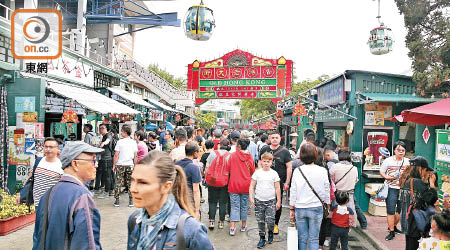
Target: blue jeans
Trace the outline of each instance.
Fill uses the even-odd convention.
[[[309,242],[309,249],[319,249],[319,235],[323,214],[323,209],[321,205],[320,207],[304,208],[295,208],[295,215],[298,233],[298,244],[299,250],[307,250],[307,246]]]
[[[230,214],[230,221],[246,221],[247,219],[247,214],[248,204],[249,194],[243,194],[230,193],[229,192],[231,209]]]

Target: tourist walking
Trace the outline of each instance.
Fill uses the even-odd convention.
[[[257,245],[258,248],[262,248],[265,244],[266,224],[268,229],[268,239],[267,241],[270,245],[273,241],[273,231],[275,223],[275,211],[281,209],[281,202],[280,179],[277,172],[270,168],[273,160],[273,155],[267,152],[261,156],[261,161],[262,169],[257,170],[252,176],[249,192],[250,203],[255,207],[255,213],[258,225],[260,240]]]
[[[218,228],[223,230],[224,226],[225,217],[227,212],[227,206],[229,202],[228,185],[228,177],[226,167],[226,160],[229,155],[230,146],[230,142],[226,139],[222,139],[219,144],[220,150],[215,150],[210,152],[208,157],[206,161],[205,176],[206,182],[208,186],[208,194],[209,216],[209,228],[214,230],[215,226],[215,221],[217,206],[219,203],[219,219]],[[212,142],[207,140],[207,145],[211,146],[209,142]]]
[[[395,238],[395,233],[403,233],[396,227],[400,220],[401,204],[399,198],[399,193],[400,187],[399,180],[402,173],[409,165],[409,159],[405,157],[406,149],[405,143],[401,141],[394,142],[394,155],[384,160],[380,169],[380,174],[385,180],[385,181],[389,186],[388,191],[388,195],[386,199],[387,221],[389,230],[389,234],[384,239],[388,241]]]
[[[247,229],[246,223],[248,214],[247,214],[249,194],[249,188],[252,174],[255,172],[255,167],[253,159],[251,155],[247,150],[250,142],[248,139],[239,139],[237,142],[236,152],[232,153],[226,163],[227,172],[229,172],[229,177],[228,190],[230,198],[230,235],[235,236],[235,226],[236,222],[241,221],[241,232],[245,232]]]
[[[281,196],[283,200],[283,192],[288,190],[291,182],[292,168],[292,159],[288,149],[280,145],[281,138],[279,132],[272,132],[270,136],[270,140],[271,144],[268,146],[262,148],[260,152],[260,156],[266,152],[270,153],[274,156],[274,160],[271,167],[273,169],[277,172],[280,178]],[[274,231],[274,235],[279,233],[278,225],[282,212],[282,208],[276,211]]]
[[[130,138],[131,132],[131,128],[127,125],[123,125],[121,132],[123,139],[118,140],[115,150],[113,171],[116,172],[116,177],[115,181],[114,194],[115,201],[113,205],[116,207],[120,207],[120,192],[123,185],[125,184],[126,189],[129,190],[130,185],[131,181],[131,174],[133,170],[134,164],[137,158],[137,154],[138,150],[136,142]],[[131,194],[128,190],[129,200],[128,206],[132,207],[133,203]]]
[[[34,173],[33,180],[33,198],[35,207],[39,206],[41,198],[47,190],[54,186],[60,179],[64,171],[63,171],[61,162],[58,156],[60,152],[60,149],[58,141],[55,138],[49,137],[44,140],[44,157],[36,160]]]
[[[112,170],[113,166],[113,158],[115,153],[114,148],[115,147],[114,143],[117,142],[112,136],[109,132],[109,126],[106,124],[101,124],[99,127],[100,133],[102,136],[102,141],[100,146],[104,151],[100,154],[96,177],[96,182],[95,189],[98,193],[100,189],[100,183],[103,183],[105,188],[105,192],[97,197],[99,198],[106,198],[109,196],[113,195],[113,188],[114,190]]]
[[[340,250],[348,250],[348,239],[351,226],[354,226],[355,220],[355,213],[353,209],[348,206],[350,200],[351,202],[352,200],[347,192],[337,191],[336,194],[336,205],[333,205],[331,209],[332,216],[331,219],[331,235],[330,250],[336,250],[338,242],[340,241]]]
[[[185,158],[185,146],[187,142],[187,133],[185,129],[180,127],[181,128],[177,128],[175,132],[175,145],[176,147],[170,152],[170,156],[174,162],[176,162],[184,158]]]
[[[293,174],[292,182],[290,192],[290,217],[295,218],[298,232],[298,245],[300,250],[306,250],[309,243],[309,249],[319,249],[319,233],[324,211],[323,210],[323,203],[330,204],[330,184],[328,178],[328,174],[326,169],[313,163],[318,160],[318,156],[316,146],[310,143],[306,143],[301,147],[300,154],[300,159],[304,164],[296,169]]]
[[[174,165],[173,161],[166,152],[159,151],[152,151],[137,164],[132,175],[132,183],[130,188],[130,192],[133,196],[135,207],[140,208],[131,214],[128,221],[128,241],[127,250],[144,249],[152,249],[161,250],[167,248],[179,249],[210,250],[214,249],[208,237],[206,227],[195,218],[195,213],[192,207],[191,200],[188,196],[187,183],[185,173],[181,167]]]
[[[145,142],[144,143],[145,135],[142,131],[136,131],[134,135],[134,140],[136,141],[138,150],[137,155],[136,161],[138,162],[139,161],[143,158],[145,157],[145,156],[148,152],[149,151],[147,146]]]
[[[85,184],[85,183],[96,178],[96,155],[104,150],[79,141],[67,143],[61,154],[61,162],[64,173],[62,177],[57,184],[47,191],[45,195],[41,198],[41,205],[37,208],[33,239],[33,250],[46,249],[85,249],[96,250],[101,249],[100,240],[100,214],[95,205],[92,195]]]
[[[181,166],[186,174],[187,184],[191,201],[194,206],[194,210],[196,218],[200,220],[200,184],[202,180],[200,172],[199,166],[193,163],[193,160],[197,159],[199,154],[200,149],[197,143],[193,141],[186,143],[185,150],[185,158],[175,163],[175,165]]]

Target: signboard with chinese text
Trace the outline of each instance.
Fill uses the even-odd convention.
[[[344,103],[346,99],[346,96],[344,88],[344,78],[340,77],[318,88],[318,102],[331,106],[339,104]]]
[[[208,62],[200,62],[196,61],[188,66],[188,90],[192,90],[196,91],[196,104],[200,104],[204,102],[208,99],[227,99],[268,98],[275,102],[287,95],[291,91],[292,79],[292,66],[293,62],[282,57],[278,59],[265,59],[257,57],[249,53],[239,50],[235,50],[228,53],[222,57]]]

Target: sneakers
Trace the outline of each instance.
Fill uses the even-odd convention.
[[[240,232],[241,231],[242,232],[246,232],[247,230],[247,226],[241,226]]]
[[[114,196],[114,195],[113,191],[109,191],[109,196]]]
[[[106,192],[101,194],[97,197],[100,199],[104,199],[109,197],[109,196]]]
[[[329,245],[329,241],[326,239],[325,238],[324,245],[324,246],[328,247]]]
[[[260,236],[260,239],[257,245],[257,248],[260,249],[264,247],[265,245],[265,236]]]
[[[134,207],[133,201],[131,197],[129,200],[128,208],[129,207]]]
[[[113,205],[115,206],[113,207],[119,207],[120,205],[119,199],[116,199]]]
[[[386,241],[389,241],[395,238],[395,232],[394,231],[390,231],[389,233],[385,238]]]
[[[235,229],[234,228],[230,228],[230,232],[229,232],[231,236],[234,236],[235,234]]]
[[[219,229],[223,229],[224,227],[224,221],[219,221],[218,223],[218,227]]]
[[[268,232],[268,244],[272,244],[274,237],[274,236],[273,232],[269,231]]]
[[[401,234],[404,233],[395,226],[394,227],[394,232],[398,234]]]
[[[209,222],[209,227],[210,229],[214,229],[215,227],[215,221],[211,220]]]
[[[273,232],[275,235],[279,234],[279,231],[277,223],[276,225],[275,223]]]

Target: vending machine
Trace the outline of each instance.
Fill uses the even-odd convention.
[[[435,164],[434,168],[438,175],[439,185],[440,189],[439,194],[439,203],[441,208],[445,208],[450,209],[450,130],[444,130],[440,129],[436,131],[436,151]]]

